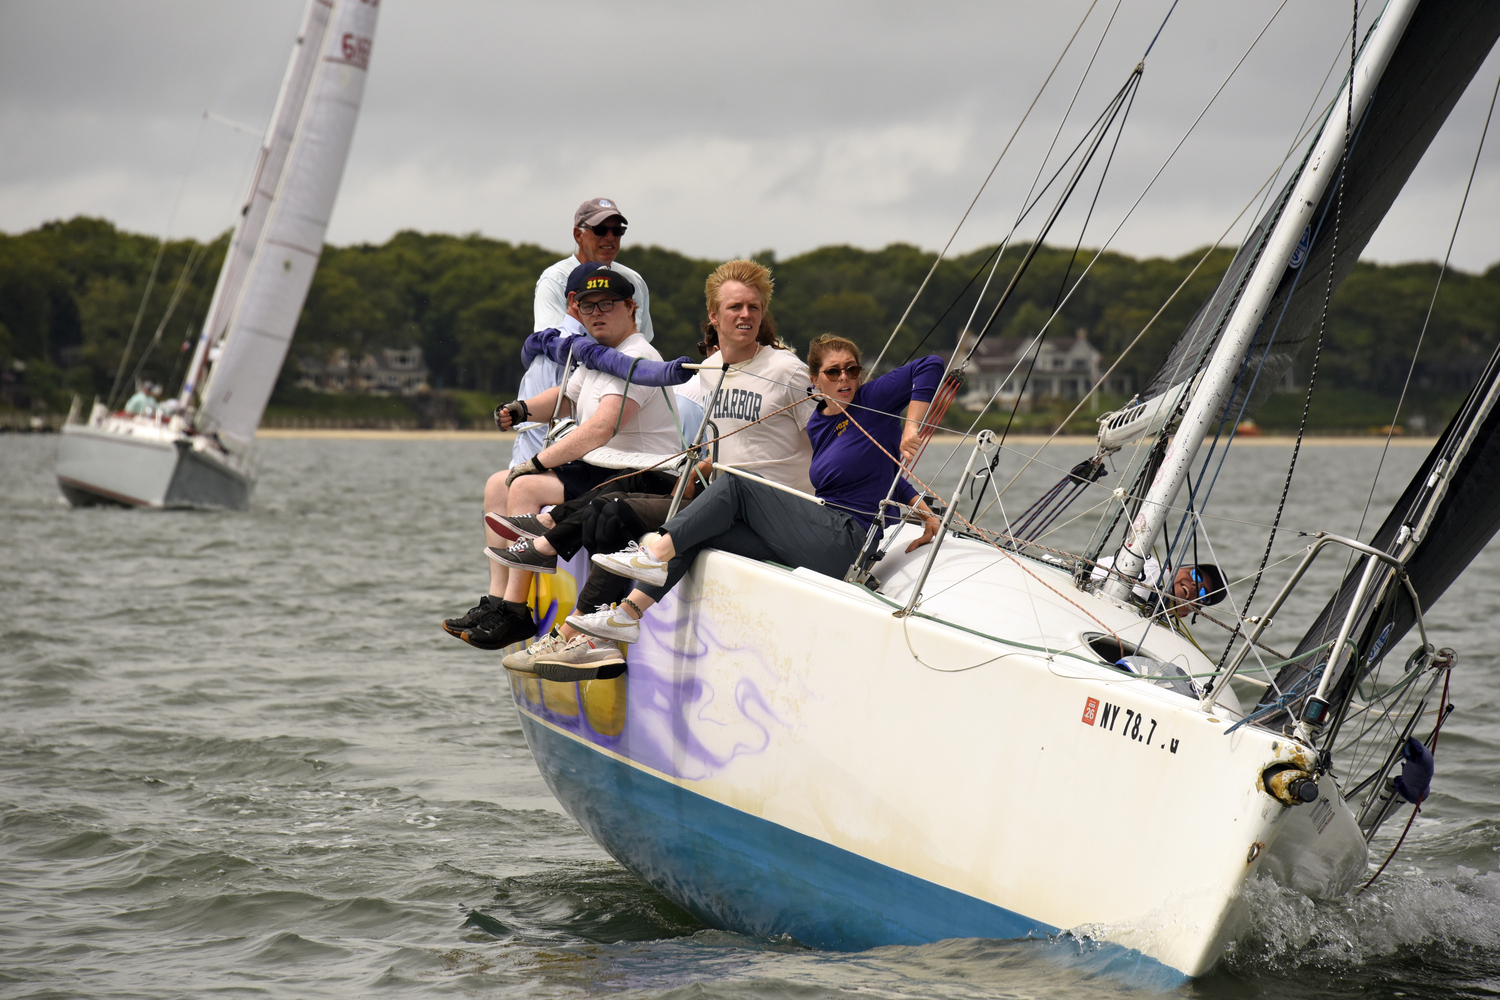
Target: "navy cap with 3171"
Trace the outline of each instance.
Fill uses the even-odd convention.
[[[589,262],[579,265],[570,272],[566,285],[566,291],[570,294],[583,294],[593,292],[606,292],[620,298],[633,298],[634,286],[624,275],[610,269],[604,264],[596,262]]]

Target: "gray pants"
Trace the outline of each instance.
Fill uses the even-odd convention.
[[[671,536],[677,554],[668,564],[665,586],[642,586],[642,591],[657,601],[681,580],[702,548],[713,548],[755,559],[806,568],[840,579],[859,554],[866,531],[851,515],[836,508],[817,504],[768,486],[727,473],[721,475],[691,506],[663,525],[663,532]]]

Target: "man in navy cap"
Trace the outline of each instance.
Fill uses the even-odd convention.
[[[632,472],[653,468],[680,452],[679,426],[664,393],[597,370],[578,367],[565,383],[501,407],[495,416],[503,429],[556,410],[577,420],[577,427],[527,460],[491,476],[485,487],[484,510],[506,515],[537,515],[544,507],[575,499],[612,480],[641,478]],[[568,311],[571,321],[595,341],[630,357],[658,362],[662,358],[636,330],[634,284],[616,270],[591,262],[577,266],[569,279],[572,290]],[[485,526],[490,575],[489,590],[467,614],[442,622],[445,631],[481,649],[498,649],[535,635],[535,624],[525,601],[531,573],[506,561],[503,538]],[[646,473],[659,481],[654,492],[669,493],[675,483],[672,474]]]
[[[594,198],[581,204],[575,213],[573,233],[577,251],[547,268],[537,280],[534,305],[534,330],[557,329],[570,336],[580,331],[568,321],[568,307],[573,289],[567,286],[569,277],[581,264],[592,262],[606,265],[629,281],[634,291],[636,331],[649,342],[654,339],[647,286],[639,274],[615,261],[628,223],[616,202],[607,198]],[[534,359],[523,376],[517,394],[518,399],[529,399],[559,384],[562,376],[561,366],[544,355]],[[544,429],[539,427],[520,431],[512,448],[511,467],[519,466],[534,457],[544,446]]]

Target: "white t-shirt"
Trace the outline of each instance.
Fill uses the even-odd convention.
[[[806,393],[811,382],[807,365],[791,351],[760,345],[754,358],[731,366],[710,416],[720,436],[754,423],[751,427],[719,442],[719,462],[740,467],[785,486],[813,493],[808,471],[813,452],[805,428],[816,403]],[[705,369],[678,390],[680,395],[707,407],[719,382],[721,371]],[[703,362],[707,365],[723,365],[721,353],[716,352]],[[797,405],[757,424],[753,422],[791,404]]]
[[[574,254],[544,269],[536,284],[534,304],[534,330],[559,329],[566,335],[575,332],[577,328],[566,313],[566,283],[571,272],[581,263]],[[544,355],[533,359],[522,378],[517,393],[517,399],[529,399],[557,385],[562,377],[562,366]],[[609,267],[623,275],[635,286],[636,320],[638,330],[648,343],[655,337],[649,310],[649,292],[643,278],[631,269],[613,262]],[[510,466],[515,467],[535,456],[544,446],[545,428],[534,428],[519,433],[513,446]],[[549,415],[536,415],[538,419],[545,421]]]
[[[582,425],[593,416],[604,397],[624,395],[638,403],[640,408],[635,415],[623,421],[618,431],[606,445],[583,456],[583,460],[610,467],[623,467],[607,460],[595,461],[596,455],[602,459],[609,453],[634,453],[666,457],[682,450],[677,422],[661,389],[632,383],[627,392],[624,379],[579,366],[569,379],[565,392],[573,404],[574,418]],[[638,332],[626,338],[617,348],[621,354],[660,362],[660,355]]]

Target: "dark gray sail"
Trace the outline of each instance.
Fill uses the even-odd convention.
[[[1355,136],[1346,173],[1334,279],[1335,288],[1347,276],[1444,121],[1500,35],[1500,4],[1489,0],[1429,0],[1417,7],[1363,120],[1355,122]],[[1248,418],[1264,403],[1316,328],[1327,288],[1329,264],[1334,252],[1334,202],[1339,193],[1333,184],[1314,215],[1314,230],[1282,279],[1245,361],[1244,373],[1224,412],[1234,419]],[[1199,309],[1142,395],[1147,400],[1192,377],[1200,359],[1210,354],[1296,178],[1295,174],[1241,247],[1217,289]],[[1343,109],[1332,107],[1324,128],[1343,128]]]
[[[1427,527],[1407,559],[1406,574],[1425,614],[1500,529],[1500,346],[1492,355],[1483,375],[1369,543],[1372,547],[1397,557],[1408,533],[1427,520]],[[1381,660],[1417,621],[1410,594],[1394,573],[1389,572],[1373,587],[1360,608],[1351,636],[1358,652],[1350,661],[1343,661],[1343,674],[1331,682],[1329,701],[1340,706],[1354,683]],[[1357,561],[1337,592],[1296,647],[1294,656],[1334,640],[1351,606],[1365,567],[1366,556]],[[1276,679],[1272,691],[1286,691],[1326,656],[1320,654],[1313,663],[1287,666]],[[1347,662],[1359,663],[1359,669],[1348,670]]]

